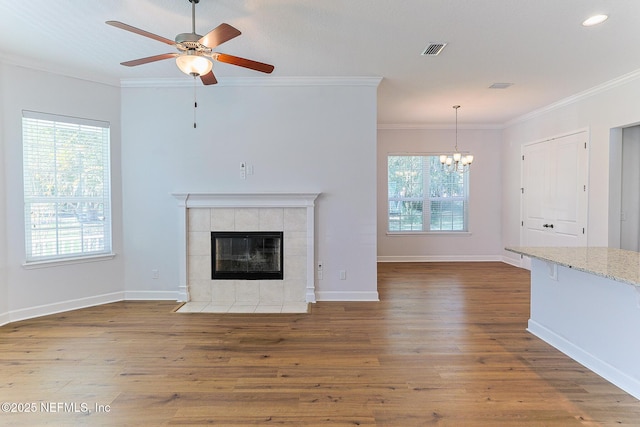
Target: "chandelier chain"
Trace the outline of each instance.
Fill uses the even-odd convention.
[[[455,110],[455,152],[458,152],[458,110],[460,107],[460,105],[454,105],[453,107]]]

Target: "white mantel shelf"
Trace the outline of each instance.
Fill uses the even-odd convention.
[[[179,192],[171,194],[176,198],[183,203],[180,205],[187,208],[210,207],[236,207],[249,208],[272,207],[305,207],[314,206],[315,200],[321,193],[226,193]]]

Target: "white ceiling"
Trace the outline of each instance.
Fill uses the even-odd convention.
[[[272,76],[285,77],[366,76],[383,78],[378,91],[378,123],[412,125],[452,123],[455,115],[452,105],[460,103],[459,120],[460,124],[501,125],[524,114],[640,69],[640,0],[201,0],[196,7],[196,33],[205,34],[224,21],[244,33],[214,50],[276,65]],[[176,34],[191,31],[191,4],[186,0],[0,0],[0,59],[11,63],[32,65],[49,70],[116,83],[122,78],[189,78],[179,72],[172,59],[131,68],[120,66],[119,62],[173,51],[171,46],[104,24],[108,20],[117,20],[173,40]],[[260,77],[264,74],[217,62],[214,69],[219,82],[224,85],[225,78]],[[608,13],[610,19],[598,27],[584,28],[580,22],[594,13]],[[430,42],[447,42],[447,46],[439,56],[427,57],[419,55]],[[513,83],[509,89],[489,89],[490,84]]]

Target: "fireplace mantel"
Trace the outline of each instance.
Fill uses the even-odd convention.
[[[220,193],[183,192],[171,194],[179,200],[180,206],[188,208],[203,208],[224,207],[243,208],[280,207],[305,207],[314,206],[316,197],[321,193]]]
[[[237,209],[248,208],[306,208],[306,214],[306,285],[305,298],[308,303],[316,301],[315,295],[314,264],[315,257],[314,253],[315,201],[321,193],[216,193],[194,192],[176,192],[171,195],[177,199],[180,211],[179,218],[179,296],[181,301],[189,301],[187,261],[188,235],[188,221],[189,209],[196,208],[232,208]]]

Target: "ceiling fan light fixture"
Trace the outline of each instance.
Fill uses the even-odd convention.
[[[208,74],[212,69],[213,64],[209,59],[191,52],[185,52],[185,53],[176,57],[176,63],[178,67],[183,73],[196,77]]]

